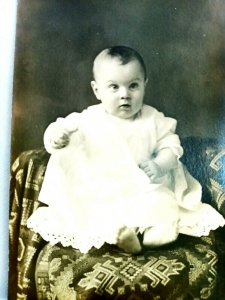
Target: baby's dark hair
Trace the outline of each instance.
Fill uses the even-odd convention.
[[[114,46],[106,49],[100,52],[97,56],[94,62],[93,72],[94,78],[95,76],[95,62],[103,56],[107,55],[112,57],[113,58],[118,58],[121,62],[123,66],[133,60],[137,60],[140,64],[143,70],[144,75],[144,79],[147,79],[147,73],[146,66],[142,57],[137,51],[132,48],[126,46],[122,46],[118,45],[119,46]]]

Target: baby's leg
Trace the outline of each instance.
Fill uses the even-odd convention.
[[[172,222],[165,222],[165,223],[154,226],[145,230],[143,238],[143,245],[150,247],[155,247],[167,244],[172,242],[176,240],[178,236],[179,232],[178,231],[178,224],[177,220]]]
[[[134,229],[126,227],[122,227],[124,228],[121,228],[118,234],[118,241],[117,243],[118,247],[122,249],[126,252],[134,254],[140,252],[141,250],[141,245],[136,233]]]
[[[148,213],[149,210],[149,219],[153,223],[144,231],[143,238],[143,245],[150,247],[155,247],[167,244],[177,239],[179,231],[178,225],[179,215],[179,208],[174,193],[165,187],[161,187],[153,191],[149,196],[150,201],[149,202],[149,209],[147,206],[145,211]]]

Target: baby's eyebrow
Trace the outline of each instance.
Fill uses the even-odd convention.
[[[141,81],[141,79],[139,78],[135,78],[133,79],[129,82],[136,81]]]
[[[135,81],[141,81],[141,78],[134,78],[130,80],[129,79],[129,83],[131,83]],[[116,84],[118,82],[115,80],[109,80],[105,83],[112,83]]]

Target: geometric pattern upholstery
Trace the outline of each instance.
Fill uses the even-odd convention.
[[[22,299],[26,300],[45,299],[144,299],[223,299],[225,290],[224,283],[218,275],[218,270],[225,271],[218,263],[218,252],[213,233],[206,237],[198,238],[182,235],[174,243],[154,250],[144,249],[140,254],[135,256],[124,253],[115,246],[106,244],[100,249],[93,249],[86,254],[82,254],[78,251],[70,247],[63,247],[59,244],[52,246],[44,241],[40,236],[27,228],[26,223],[29,216],[42,204],[37,200],[43,180],[49,155],[44,149],[23,152],[16,160],[12,166],[11,175],[10,202],[10,219],[9,226],[10,231],[9,300]],[[192,168],[191,163],[200,166],[190,171],[202,183],[205,190],[206,202],[215,201],[219,203],[214,190],[208,197],[206,188],[212,188],[210,179],[217,180],[221,186],[221,174],[219,179],[214,177],[215,173],[209,173],[211,177],[207,177],[207,173],[210,172],[212,155],[214,159],[217,154],[204,145],[193,158],[193,153],[186,151],[190,158],[183,157],[188,167]],[[195,143],[186,140],[187,144],[191,146],[192,152]],[[223,294],[220,298],[219,291],[221,290]],[[220,247],[225,249],[225,243]],[[225,257],[225,251],[220,253]],[[216,200],[209,198],[215,196]],[[222,208],[221,203],[217,208]],[[220,287],[216,286],[219,281]],[[198,146],[202,143],[196,142]]]
[[[41,252],[38,261],[36,272],[36,280],[38,300],[49,299],[156,299],[210,299],[215,293],[216,289],[217,267],[217,254],[213,251],[214,243],[212,237],[196,238],[181,235],[175,243],[163,247],[157,250],[144,249],[140,254],[135,256],[121,252],[117,247],[110,245],[104,245],[100,250],[94,249],[87,254],[82,254],[77,250],[70,247],[66,248],[59,245],[53,246],[47,244]]]
[[[209,180],[209,188],[212,196],[213,202],[212,204],[216,207],[219,212],[225,217],[225,149],[219,146],[207,149],[207,156],[209,168],[208,172]]]
[[[11,171],[10,194],[10,209],[9,232],[10,251],[9,254],[9,292],[8,299],[35,299],[36,297],[34,272],[35,274],[35,262],[40,251],[46,243],[39,235],[27,229],[26,223],[29,216],[41,205],[38,199],[39,192],[42,184],[47,163],[50,155],[43,149],[38,150],[28,151],[21,154],[12,165]]]

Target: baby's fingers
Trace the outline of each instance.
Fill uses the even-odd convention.
[[[66,140],[62,140],[60,139],[56,141],[52,141],[52,145],[55,149],[59,149],[64,147],[69,144],[67,143],[70,142]]]
[[[69,135],[67,134],[65,134],[61,132],[57,134],[51,141],[52,146],[56,149],[58,149],[66,146],[69,142]]]
[[[154,171],[149,169],[150,170],[145,170],[145,172],[148,176],[149,177],[155,176],[155,172]]]
[[[149,167],[149,162],[147,161],[145,161],[141,163],[140,162],[139,167],[144,170],[145,169]]]

